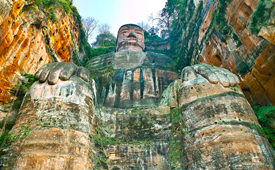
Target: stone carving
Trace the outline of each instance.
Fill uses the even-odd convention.
[[[144,48],[145,48],[144,41],[144,33],[143,29],[136,25],[132,24],[129,24],[121,26],[118,32],[118,34],[116,46],[116,50],[117,52],[122,51],[138,51],[143,52]]]
[[[274,152],[261,132],[261,128],[254,113],[241,90],[238,77],[225,69],[207,65],[197,65],[183,68],[181,80],[173,69],[172,61],[166,55],[149,52],[143,52],[144,47],[143,32],[139,26],[129,24],[121,27],[119,31],[116,49],[117,53],[111,53],[91,59],[88,64],[88,70],[70,63],[54,63],[43,66],[35,75],[37,81],[26,96],[20,110],[20,115],[12,131],[19,139],[10,146],[5,152],[2,166],[13,167],[17,169],[85,169],[98,168],[96,161],[99,153],[104,154],[107,160],[103,161],[107,169],[168,169],[172,168],[177,169],[274,169]],[[167,159],[173,146],[170,139],[178,135],[182,135],[177,147],[182,148],[178,161]],[[99,133],[120,142],[107,145],[99,149],[95,142],[95,136]],[[180,120],[171,120],[167,117],[174,108],[177,108]],[[20,135],[26,126],[29,134],[25,136]],[[90,73],[95,76],[94,80],[90,80]],[[178,121],[177,127],[173,122]]]

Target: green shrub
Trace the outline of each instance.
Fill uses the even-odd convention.
[[[275,149],[275,133],[274,124],[273,126],[275,119],[275,106],[268,106],[264,107],[256,106],[257,107],[253,107],[253,109],[259,121],[259,122],[263,129],[267,137],[267,138],[271,144],[274,149]]]
[[[71,10],[72,6],[72,4],[71,0],[35,0],[35,5],[46,14],[47,18],[48,19],[55,23],[57,22],[57,19],[54,12],[56,8],[61,8],[67,13],[65,14],[69,14]]]
[[[259,5],[258,3],[257,8],[253,13],[251,17],[251,19],[249,27],[252,33],[252,34],[257,35],[259,33],[260,29],[261,26],[264,25],[264,24],[269,17],[269,15],[265,13],[269,10],[266,6],[266,2],[271,0],[260,0]]]

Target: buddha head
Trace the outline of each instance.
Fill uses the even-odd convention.
[[[116,50],[117,52],[122,51],[139,51],[143,52],[144,48],[145,48],[144,41],[144,33],[143,29],[139,26],[134,24],[127,24],[122,26],[121,26],[118,32],[117,40],[116,45]]]

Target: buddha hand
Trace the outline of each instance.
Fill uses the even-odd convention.
[[[212,66],[204,64],[199,64],[195,65],[186,67],[182,70],[182,80],[184,81],[188,81],[198,77],[199,76],[201,76],[208,80],[211,83],[215,84],[219,83],[224,87],[233,87],[239,84],[240,82],[238,77],[234,74],[229,71],[229,70],[222,68],[214,66]]]
[[[75,74],[83,80],[89,83],[90,73],[87,69],[83,67],[79,67],[73,63],[61,62],[57,62],[55,63],[50,63],[43,66],[35,73],[35,78],[37,81],[38,79],[40,83],[43,83],[47,81],[49,85],[53,85],[57,83],[59,79],[63,81],[69,80]]]

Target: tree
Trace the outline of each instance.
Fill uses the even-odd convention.
[[[166,2],[165,7],[160,11],[158,13],[155,17],[152,12],[150,16],[149,15],[149,19],[152,23],[153,22],[157,20],[158,21],[157,25],[159,28],[161,32],[160,34],[162,38],[168,38],[169,36],[169,32],[171,31],[171,27],[173,19],[176,17],[176,12],[171,12],[171,11],[168,5],[168,2]]]
[[[106,47],[115,46],[116,42],[116,39],[114,35],[109,32],[105,33],[104,33],[97,35],[96,40],[93,44],[94,46],[101,47]]]
[[[109,26],[106,22],[105,24],[102,24],[98,26],[98,30],[99,34],[105,34],[110,33],[110,24]]]
[[[91,40],[93,33],[96,27],[97,27],[98,21],[91,17],[89,17],[85,19],[82,19],[82,23],[85,34],[88,41]]]
[[[140,22],[136,24],[139,25],[144,31],[148,31],[150,29],[150,25],[149,24],[144,22],[144,21]]]

